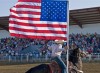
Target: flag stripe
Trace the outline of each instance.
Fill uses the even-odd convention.
[[[25,5],[36,6],[41,6],[41,3],[39,2],[19,2],[15,5],[17,6],[18,5]]]
[[[9,17],[21,20],[29,20],[33,21],[34,20],[35,21],[39,21],[40,19],[41,18],[37,18],[27,17],[20,17],[12,15]],[[16,22],[16,21],[15,20],[15,22]],[[23,23],[22,22],[22,24],[23,24]]]
[[[36,15],[30,14],[29,15],[25,14],[18,14],[11,12],[12,15],[19,17],[30,17],[28,16],[35,18],[40,18],[40,15]]]
[[[17,10],[14,6],[12,9],[12,10],[19,11],[30,11],[28,10],[35,12],[41,12],[41,10],[40,9],[36,9],[26,8],[17,8]]]
[[[66,31],[58,31],[50,30],[52,31],[46,30],[37,30],[25,29],[13,27],[9,27],[10,30],[18,30],[24,32],[29,32],[42,33],[49,33],[62,34],[66,34]]]
[[[62,34],[57,34],[49,33],[43,34],[45,33],[39,33],[33,32],[35,33],[31,32],[27,32],[29,33],[17,30],[10,30],[11,33],[14,33],[24,35],[28,35],[35,36],[33,35],[42,36],[51,36],[62,37],[66,37],[64,34],[60,35]]]
[[[16,5],[16,8],[30,8],[34,9],[32,8],[36,9],[40,9],[41,7],[40,6],[36,6],[28,5]]]
[[[10,11],[14,13],[21,14],[30,14],[34,15],[32,14],[36,15],[40,15],[41,13],[40,12],[36,12],[28,11],[16,11],[12,9]]]
[[[18,0],[18,2],[39,2],[40,4],[41,0]]]
[[[53,40],[58,39],[61,40],[59,39],[63,40],[61,39],[67,40],[67,38],[66,37],[62,37],[52,36],[39,36],[33,35],[35,36],[28,35],[30,36],[26,35],[22,35],[14,33],[10,33],[11,36],[14,36],[23,38],[27,38],[38,39],[36,38],[41,39],[45,39],[49,40],[52,39]]]
[[[31,24],[27,23],[20,22],[14,21],[10,21],[10,24],[18,24],[24,26],[28,26],[41,27],[49,27],[62,28],[66,28],[68,26],[66,25],[54,24],[55,25],[49,24],[33,24],[29,23]],[[25,18],[24,17],[24,19],[25,19]]]
[[[55,30],[62,31],[66,31],[66,28],[60,28],[48,27],[37,27],[35,28],[31,26],[24,26],[15,24],[11,24],[10,27],[14,27],[19,28],[29,29],[36,30],[36,29],[41,30],[49,30],[47,29],[51,30]]]
[[[27,20],[22,20],[14,18],[12,18],[8,19],[11,21],[15,21],[25,23],[27,23],[32,24],[30,23],[35,24],[56,24],[63,25],[67,25],[67,22],[58,22],[46,21],[34,21],[30,20],[26,21]]]

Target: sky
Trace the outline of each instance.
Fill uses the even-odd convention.
[[[69,0],[69,10],[81,9],[86,8],[96,7],[100,7],[100,0]],[[9,16],[9,13],[10,15],[9,9],[14,6],[17,2],[17,0],[0,0],[0,17],[3,16]]]

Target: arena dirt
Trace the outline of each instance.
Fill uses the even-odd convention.
[[[4,65],[0,63],[0,73],[24,73],[29,69],[32,67],[36,66],[37,65],[39,64],[23,64],[19,65],[21,64],[17,65]],[[83,63],[83,69],[84,73],[100,73],[100,63]]]

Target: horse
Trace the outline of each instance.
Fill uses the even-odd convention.
[[[86,55],[86,53],[81,51],[79,47],[76,47],[76,48],[72,50],[69,56],[69,63],[70,65],[68,66],[73,66],[71,67],[78,72],[75,73],[79,72],[77,73],[83,73],[82,68],[82,62],[81,58],[85,57]]]
[[[61,69],[60,67],[56,61],[53,61],[50,64],[41,64],[32,68],[25,72],[25,73],[61,73]],[[76,65],[76,61],[78,61],[76,58],[79,57],[79,54],[78,53],[79,53],[79,49],[78,48],[73,51],[73,53],[76,53],[74,55],[69,55],[74,58],[73,59],[71,58],[71,61],[70,62],[72,62],[74,66],[76,66],[76,67],[70,66],[69,69],[70,70],[69,73],[77,73],[78,71],[79,73],[84,73],[82,71],[78,69],[78,66]],[[77,56],[75,57],[75,56]],[[75,61],[75,60],[77,60]],[[70,68],[70,67],[72,67]]]
[[[53,61],[49,64],[41,64],[32,68],[25,72],[26,73],[61,73],[61,69],[57,62]]]

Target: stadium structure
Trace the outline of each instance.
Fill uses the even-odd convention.
[[[91,33],[95,33],[95,32],[99,34],[100,34],[100,7],[95,7],[91,8],[86,8],[82,9],[70,10],[69,19],[70,19],[69,22],[70,25],[69,30],[70,33],[84,33],[82,34]],[[2,16],[4,17],[0,17],[0,38],[11,37],[9,34],[8,27],[9,29],[8,25],[9,27],[9,16]]]
[[[92,33],[94,34],[95,32],[100,35],[100,12],[100,7],[95,7],[91,8],[86,8],[82,9],[70,10],[69,19],[69,32],[70,34],[75,33],[75,34],[80,33],[86,34],[88,33]],[[40,45],[41,46],[33,45],[33,42],[32,45],[30,44],[28,45],[31,45],[32,46],[24,47],[24,50],[21,51],[21,54],[16,52],[16,49],[14,53],[14,51],[10,51],[5,49],[5,47],[4,45],[4,49],[0,51],[0,61],[4,61],[4,64],[6,64],[5,61],[9,61],[9,63],[16,62],[14,63],[19,62],[33,62],[31,63],[35,62],[34,63],[38,61],[38,60],[43,63],[44,61],[44,56],[43,54],[42,58],[38,58],[36,54],[35,56],[32,52],[35,50],[37,51],[37,49],[38,49],[42,46]],[[12,37],[11,35],[10,37],[9,30],[9,16],[3,16],[1,17],[0,18],[0,39],[3,38]],[[87,73],[93,73],[97,72],[99,73],[100,71],[98,71],[99,70],[100,65],[99,65],[100,63],[95,63],[94,62],[95,66],[93,64],[90,65],[88,62],[85,67],[86,67],[86,68],[82,70],[86,71],[84,70],[86,69]],[[99,48],[99,52],[97,53],[93,53],[90,55],[87,56],[89,57],[84,59],[87,59],[90,61],[93,60],[100,61],[100,46]],[[17,67],[19,68],[15,69],[14,72],[16,69],[18,71],[15,72],[13,73],[16,73],[17,72],[20,73],[22,73],[22,72],[18,72],[19,71],[21,71],[22,69],[23,67],[24,69],[23,69],[25,71],[25,69],[26,68],[18,65]],[[47,55],[45,58],[45,61],[47,61]],[[10,70],[12,71],[7,73],[9,73],[13,72],[13,71],[13,69]],[[5,41],[3,41],[6,46],[8,44],[5,44]],[[5,50],[9,52],[5,53],[5,52],[6,51]],[[0,72],[4,73],[1,70],[0,71]],[[94,68],[97,70],[95,70],[93,71]],[[97,47],[94,51],[97,49],[98,49]],[[27,68],[28,69],[29,69],[28,65]],[[87,70],[91,70],[90,72]],[[92,65],[95,67],[93,68]],[[5,70],[5,66],[4,69],[2,70]],[[99,40],[100,38],[100,37],[99,35]],[[10,68],[11,68],[11,66],[9,67]],[[7,70],[8,71],[9,69],[7,69]],[[1,39],[0,41],[1,43]],[[91,41],[90,43],[92,43]],[[10,42],[9,44],[11,44]],[[98,44],[100,44],[99,42]],[[0,47],[1,49],[1,45]],[[2,52],[3,50],[4,52]],[[8,65],[6,66],[8,67]],[[96,69],[98,68],[98,70]],[[24,73],[25,73],[24,71],[23,73]],[[2,43],[1,44],[2,46]],[[97,65],[99,66],[96,66]],[[14,66],[13,67],[14,69]]]

